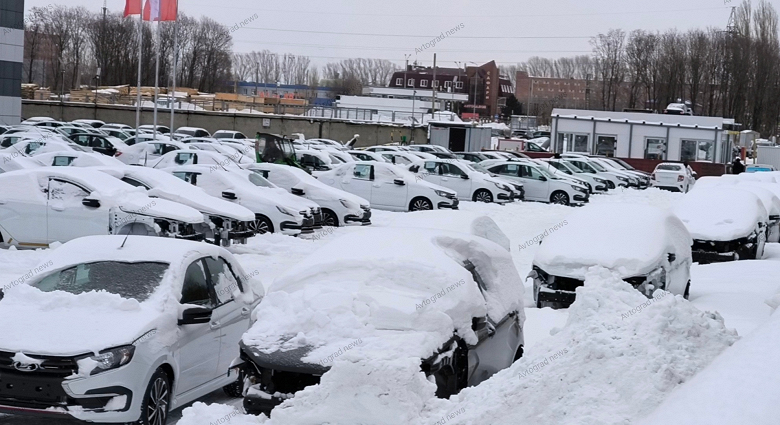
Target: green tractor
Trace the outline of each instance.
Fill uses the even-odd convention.
[[[256,132],[256,139],[259,143],[259,147],[257,157],[257,162],[262,163],[271,163],[292,166],[310,172],[299,163],[295,151],[293,141],[285,136],[274,134]]]

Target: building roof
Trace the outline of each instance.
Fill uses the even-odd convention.
[[[570,118],[582,120],[592,120],[602,122],[611,122],[665,126],[671,126],[689,128],[696,128],[717,130],[721,130],[725,124],[734,124],[734,120],[720,117],[691,116],[681,115],[673,115],[646,113],[602,111],[567,109],[562,109],[555,108],[550,115],[554,118]]]

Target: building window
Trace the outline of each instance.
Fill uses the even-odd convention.
[[[408,78],[407,85],[410,87],[414,87],[415,83],[415,80],[412,78],[410,78],[409,80]]]
[[[463,82],[457,81],[459,82],[455,82],[455,88],[458,89],[462,89],[463,87]]]
[[[680,161],[695,161],[714,162],[715,152],[715,143],[712,141],[681,140],[681,148]]]
[[[420,87],[428,87],[428,80],[420,80]]]
[[[434,80],[432,83],[432,85],[434,88],[438,88],[440,85],[438,80]]]
[[[396,86],[402,86],[403,84],[403,78],[396,78]]]
[[[617,136],[597,135],[596,154],[610,157],[614,157],[617,143]]]
[[[558,151],[563,152],[568,152],[589,153],[588,144],[589,146],[589,134],[558,133]]]
[[[452,86],[452,82],[450,81],[445,81],[444,83],[444,87],[447,88],[451,88]]]
[[[645,145],[645,159],[661,160],[665,159],[667,150],[666,145],[666,139],[660,138],[646,138]]]

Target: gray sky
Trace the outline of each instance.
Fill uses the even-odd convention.
[[[180,10],[192,16],[208,16],[230,27],[256,14],[258,18],[233,33],[235,50],[241,52],[266,49],[279,53],[290,53],[310,56],[313,62],[320,64],[350,57],[365,57],[387,59],[402,64],[406,54],[428,66],[432,61],[433,52],[437,53],[440,66],[454,66],[456,61],[482,63],[493,59],[502,64],[512,64],[533,56],[558,57],[590,53],[589,37],[612,28],[654,30],[725,27],[730,13],[730,6],[738,4],[737,0],[656,0],[651,2],[635,0],[480,0],[392,0],[381,2],[358,0],[301,0],[265,2],[230,0],[180,0]],[[432,38],[462,23],[463,28],[422,53],[414,51]],[[53,4],[82,5],[97,12],[102,4],[99,0],[58,0]],[[124,9],[124,0],[107,0],[109,11],[119,11]],[[26,8],[48,6],[52,0],[25,0]],[[770,0],[776,9],[780,9],[780,0]]]

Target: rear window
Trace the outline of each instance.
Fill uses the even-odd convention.
[[[44,277],[31,285],[44,292],[62,291],[77,295],[92,291],[104,291],[142,302],[146,300],[160,284],[169,265],[161,262],[145,262],[131,263],[111,261],[84,263],[55,272]]]
[[[656,167],[657,170],[670,171],[681,171],[682,167],[678,165],[668,164],[661,164]]]

